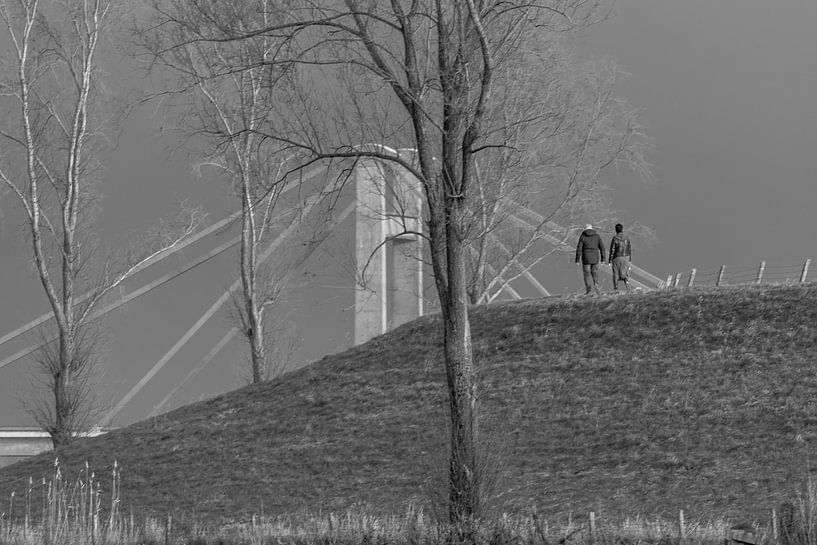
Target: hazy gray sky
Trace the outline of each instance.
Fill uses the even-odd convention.
[[[777,3],[760,0],[619,0],[615,18],[594,29],[587,38],[593,51],[614,57],[630,75],[621,84],[621,94],[643,111],[642,118],[654,140],[655,186],[648,188],[628,180],[616,185],[615,202],[628,219],[636,219],[656,229],[659,241],[655,247],[637,252],[637,263],[659,275],[696,267],[707,269],[723,264],[734,267],[753,266],[762,260],[791,263],[817,257],[817,251],[806,241],[817,233],[815,214],[817,207],[817,109],[817,2],[810,0],[785,0]]]
[[[638,108],[654,142],[655,181],[649,187],[627,176],[609,180],[615,189],[614,202],[624,224],[637,220],[655,229],[659,241],[651,248],[636,248],[635,263],[660,276],[687,269],[712,270],[723,264],[734,269],[754,268],[760,260],[792,265],[817,257],[817,165],[817,1],[802,0],[618,0],[615,18],[587,32],[584,40],[592,54],[616,59],[629,76],[620,83],[620,94]],[[215,222],[234,208],[221,187],[209,180],[194,180],[183,156],[167,161],[164,146],[153,133],[163,122],[146,109],[129,122],[119,147],[108,161],[109,193],[102,212],[107,235],[119,240],[171,210],[178,198],[201,200]],[[224,258],[117,314],[111,321],[112,342],[108,375],[115,401],[161,357],[231,281],[232,264]],[[16,217],[6,201],[0,232],[0,336],[47,310],[44,299],[30,269],[18,260],[22,250]],[[214,343],[227,326],[220,316],[139,395],[122,415],[125,422],[143,417]],[[304,342],[318,351],[346,341],[331,332],[331,324],[350,312],[328,287],[305,296],[293,296],[293,305],[320,309]],[[240,384],[232,348],[178,396],[177,404]],[[22,363],[0,369],[0,426],[24,422],[12,396],[26,381]],[[0,360],[22,345],[0,347]],[[581,279],[575,274],[575,290],[580,290]]]

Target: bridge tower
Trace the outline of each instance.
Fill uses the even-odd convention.
[[[355,221],[355,257],[356,269],[354,343],[360,344],[397,326],[423,315],[422,206],[422,194],[419,180],[406,170],[395,163],[363,157],[355,165],[354,178],[356,204]],[[410,164],[413,151],[397,149],[396,153]]]

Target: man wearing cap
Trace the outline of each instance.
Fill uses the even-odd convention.
[[[599,264],[604,262],[605,252],[605,247],[603,242],[601,236],[596,233],[591,224],[587,224],[579,239],[575,256],[575,263],[582,263],[584,281],[586,289],[586,296],[593,293],[600,294],[597,277]]]

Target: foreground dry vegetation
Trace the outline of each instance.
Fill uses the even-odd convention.
[[[473,334],[478,359],[486,445],[492,448],[491,466],[495,468],[493,514],[513,513],[513,524],[565,529],[596,512],[600,533],[636,516],[673,521],[682,508],[691,526],[711,527],[721,540],[718,520],[766,522],[771,509],[792,496],[808,475],[817,443],[817,377],[813,372],[817,342],[817,285],[810,285],[690,290],[595,299],[551,299],[498,304],[473,309]],[[140,529],[149,521],[160,534],[170,516],[177,531],[231,524],[245,532],[266,524],[299,529],[333,520],[314,513],[351,513],[348,524],[421,524],[433,538],[444,454],[445,390],[436,317],[426,317],[349,351],[329,357],[273,381],[241,389],[101,436],[80,441],[58,453],[65,482],[77,482],[88,463],[97,475],[112,475],[114,460],[121,469],[119,514]],[[25,494],[32,476],[37,499],[54,472],[54,452],[0,470],[0,499],[6,521],[25,521]],[[98,479],[100,497],[110,497],[112,477]],[[109,500],[99,503],[103,519],[109,520]]]
[[[306,514],[263,518],[254,516],[250,522],[208,526],[203,523],[178,526],[171,517],[139,519],[123,512],[117,490],[120,480],[118,469],[111,475],[112,491],[109,497],[102,495],[89,466],[75,482],[66,482],[57,461],[50,479],[41,481],[42,487],[32,485],[19,500],[25,505],[23,519],[10,518],[5,511],[0,519],[0,545],[94,545],[104,543],[112,545],[169,544],[219,545],[268,543],[300,545],[323,544],[449,544],[463,541],[475,544],[532,544],[659,543],[679,542],[679,525],[660,520],[629,519],[617,522],[568,518],[564,523],[553,524],[533,514],[522,516],[503,515],[476,523],[464,538],[447,524],[413,506],[400,515],[374,516],[360,510],[348,510],[344,513]],[[725,521],[686,525],[683,543],[690,545],[720,543],[729,527]],[[758,529],[758,540],[769,543],[773,536]],[[810,545],[808,541],[799,542],[787,541],[787,545]]]
[[[170,516],[161,520],[153,518],[140,519],[123,512],[119,495],[120,475],[117,466],[111,476],[111,493],[108,498],[102,494],[94,474],[87,465],[75,482],[66,481],[56,461],[50,479],[41,481],[41,487],[34,487],[33,479],[23,496],[17,499],[25,505],[22,520],[3,514],[0,518],[0,545],[94,545],[101,543],[113,545],[160,544],[222,545],[267,543],[301,545],[324,544],[385,544],[428,545],[460,543],[502,545],[506,544],[577,545],[616,544],[711,545],[721,543],[726,535],[727,544],[742,545],[729,539],[746,539],[757,545],[813,545],[817,540],[817,490],[809,479],[792,507],[792,519],[779,518],[774,525],[744,524],[735,527],[726,520],[686,523],[681,512],[677,521],[635,518],[617,521],[569,516],[566,521],[551,523],[534,513],[520,516],[504,514],[478,521],[463,532],[413,505],[400,515],[374,516],[359,509],[351,509],[341,513],[310,514],[302,513],[291,516],[265,517],[253,516],[250,522],[208,526],[201,522],[179,527]],[[9,508],[16,498],[12,493]]]

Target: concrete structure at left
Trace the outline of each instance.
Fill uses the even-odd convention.
[[[6,466],[21,460],[26,457],[35,455],[52,449],[52,442],[48,433],[37,428],[29,427],[10,427],[6,428],[0,428],[0,467]]]
[[[53,444],[49,434],[41,429],[33,427],[0,427],[0,467],[6,466],[33,455],[52,450]],[[109,429],[96,426],[89,431],[76,434],[76,437],[92,437],[106,433]]]

